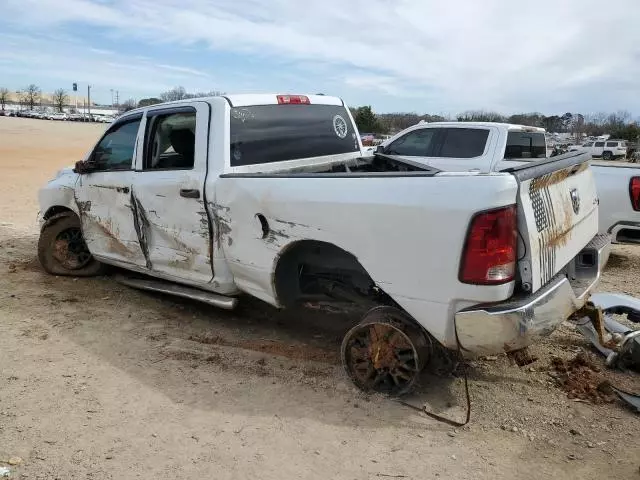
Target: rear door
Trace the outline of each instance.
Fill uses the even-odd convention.
[[[135,173],[132,191],[132,199],[135,227],[139,233],[148,269],[189,283],[200,284],[208,283],[213,277],[211,257],[211,233],[207,211],[205,207],[204,188],[207,169],[209,106],[206,102],[194,102],[172,107],[160,107],[147,111],[146,128],[144,135],[144,151]]]
[[[535,291],[545,285],[558,273],[591,241],[598,231],[598,199],[593,175],[589,165],[589,154],[572,152],[567,154],[551,158],[547,160],[523,165],[510,169],[519,182],[518,207],[518,228],[520,233],[519,260],[519,269],[523,284],[527,284],[531,291]]]

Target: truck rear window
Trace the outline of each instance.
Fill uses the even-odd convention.
[[[355,130],[344,107],[333,105],[265,105],[231,108],[230,127],[230,141],[231,167],[243,166],[348,153],[359,152],[359,145]]]
[[[504,158],[509,159],[536,158],[543,158],[547,157],[545,136],[544,133],[528,132],[508,132],[507,141]]]

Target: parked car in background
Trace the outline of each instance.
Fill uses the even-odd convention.
[[[615,160],[621,158],[625,158],[627,154],[627,146],[625,140],[609,139],[611,140],[590,141],[578,146],[573,147],[574,150],[589,153],[594,158],[601,158],[604,160]]]
[[[547,148],[544,129],[511,124],[443,122],[419,124],[402,131],[378,148],[380,152],[399,156],[446,171],[462,171],[486,173],[508,170],[518,165],[525,165],[532,162],[545,162]],[[594,176],[599,198],[599,234],[610,235],[613,243],[640,244],[640,165],[624,162],[601,161],[592,163],[591,170]],[[551,158],[560,158],[573,154],[587,154],[591,159],[591,154],[582,147],[574,147],[574,151]],[[596,143],[611,144],[610,148],[615,149],[625,141],[611,140]]]

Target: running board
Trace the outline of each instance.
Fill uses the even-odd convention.
[[[231,310],[237,306],[238,298],[220,295],[190,287],[156,279],[148,279],[127,277],[122,275],[116,275],[115,280],[119,283],[133,288],[163,293],[202,302],[222,309]]]

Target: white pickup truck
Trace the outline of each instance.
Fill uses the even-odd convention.
[[[278,307],[330,303],[361,307],[364,317],[343,337],[342,356],[346,371],[360,388],[395,393],[407,391],[414,383],[437,343],[468,356],[520,350],[542,335],[548,335],[567,317],[583,307],[598,280],[609,251],[609,240],[598,235],[598,199],[587,156],[571,154],[496,171],[488,160],[500,157],[508,142],[505,130],[490,125],[483,129],[425,128],[401,142],[391,142],[389,152],[364,159],[359,136],[348,109],[340,99],[321,95],[264,95],[234,95],[161,104],[128,112],[114,122],[82,162],[62,171],[39,192],[41,227],[38,254],[44,269],[51,274],[78,276],[102,273],[105,263],[131,271],[125,282],[132,286],[195,298],[223,308],[233,308],[244,293]],[[440,161],[428,166],[407,158],[429,143],[442,145]],[[469,144],[446,140],[470,132],[474,140]],[[466,167],[473,155],[487,159],[474,170]]]
[[[404,130],[382,144],[376,151],[399,156],[446,171],[472,171],[484,173],[497,172],[533,162],[544,161],[547,149],[544,129],[510,124],[474,122],[442,122],[417,124]],[[600,161],[592,160],[591,165],[599,199],[599,233],[610,235],[613,243],[630,244],[640,244],[640,165],[624,162]],[[591,152],[578,149],[569,153],[578,154],[583,153],[591,159]]]

